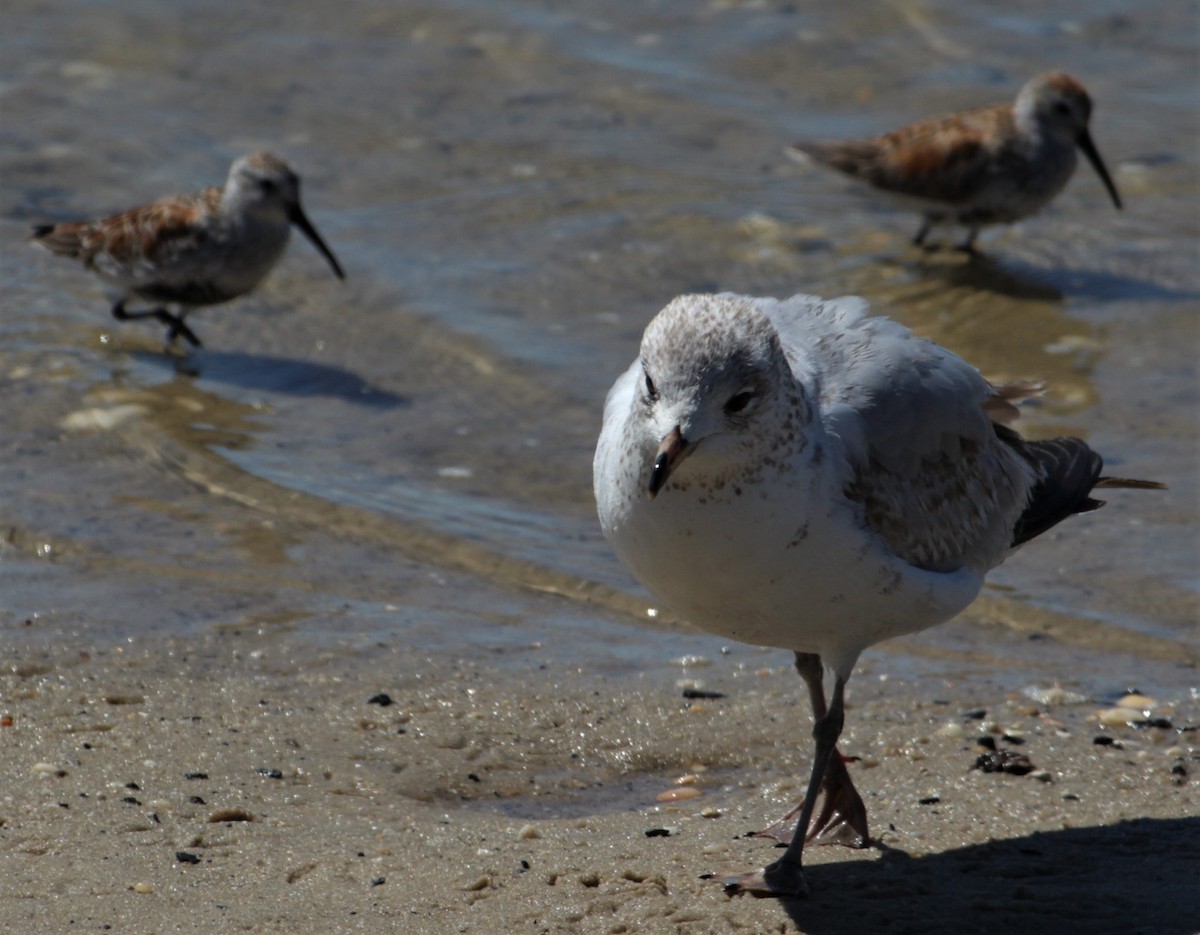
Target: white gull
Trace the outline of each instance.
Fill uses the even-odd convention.
[[[1103,505],[1089,495],[1096,487],[1160,487],[1155,483],[1100,477],[1102,459],[1078,438],[1028,442],[1007,426],[1018,414],[1012,401],[1036,390],[1032,384],[992,385],[956,355],[885,318],[869,316],[866,301],[852,297],[826,301],[804,294],[781,300],[725,295],[685,295],[672,301],[646,328],[638,358],[609,392],[594,464],[595,492],[602,529],[622,561],[649,590],[689,621],[705,630],[751,643],[792,650],[813,702],[815,749],[811,778],[795,830],[782,857],[759,872],[722,878],[729,890],[781,895],[806,892],[801,863],[804,841],[823,835],[862,846],[868,839],[866,811],[835,748],[843,723],[844,687],[861,651],[877,642],[946,622],[974,601],[986,574],[1018,546],[1069,516]],[[823,665],[835,676],[827,707],[822,681]],[[818,796],[825,791],[825,806],[810,827]]]

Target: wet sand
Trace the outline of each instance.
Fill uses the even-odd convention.
[[[546,663],[538,645],[493,662],[423,657],[398,644],[323,650],[248,627],[190,640],[5,652],[1,682],[0,912],[10,931],[495,932],[1053,932],[1194,933],[1200,926],[1194,883],[1200,854],[1196,701],[1154,699],[1153,726],[1104,726],[1095,719],[1105,705],[946,679],[908,684],[878,678],[887,668],[870,661],[853,683],[844,751],[861,759],[851,769],[870,811],[875,848],[812,847],[807,853],[811,896],[796,900],[731,899],[700,874],[744,870],[774,859],[772,841],[744,836],[780,817],[801,792],[810,746],[800,682],[781,655],[732,648],[728,655],[644,677],[605,677]],[[1034,767],[1025,776],[976,769],[982,736]],[[720,698],[685,699],[681,691],[697,678]]]

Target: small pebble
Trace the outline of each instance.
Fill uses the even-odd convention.
[[[226,808],[215,811],[208,819],[208,823],[219,823],[237,821],[244,821],[249,822],[254,820],[253,814],[243,809],[237,808]]]
[[[198,864],[201,862],[201,858],[197,855],[183,851],[175,851],[175,857],[178,863]]]
[[[105,695],[103,699],[105,703],[115,706],[124,705],[139,705],[144,703],[144,696],[139,694],[130,694],[115,693]]]
[[[489,887],[491,882],[490,877],[485,875],[477,878],[473,883],[469,884],[465,887],[466,890],[472,892],[477,892]]]
[[[519,839],[527,840],[541,838],[540,832],[536,826],[532,824],[525,824],[519,829],[518,834]]]
[[[672,802],[685,800],[695,798],[703,795],[702,790],[693,786],[688,786],[662,791],[656,797],[656,801],[661,802]]]
[[[386,693],[381,692],[368,699],[368,704],[374,704],[383,707],[389,706],[394,703],[392,698]]]
[[[1153,699],[1136,692],[1131,692],[1119,699],[1115,703],[1117,707],[1145,710],[1156,707],[1157,702]]]
[[[130,889],[134,892],[141,894],[150,894],[154,892],[154,888],[151,884],[143,882],[139,882],[132,885]]]
[[[698,699],[711,700],[722,699],[726,697],[725,693],[693,687],[683,689],[682,694],[684,699],[694,700]]]
[[[1078,692],[1065,689],[1060,686],[1041,687],[1032,685],[1024,688],[1023,693],[1028,697],[1042,705],[1063,704],[1079,704],[1087,701],[1088,697]]]
[[[722,813],[718,808],[710,806],[703,809],[700,813],[701,817],[712,819],[713,818],[719,818]]]
[[[668,829],[662,828],[655,828],[651,829],[647,829],[644,833],[647,838],[663,837],[669,837],[671,833]]]
[[[68,775],[67,771],[62,768],[46,762],[38,762],[31,767],[31,771],[39,776],[48,777],[52,776],[58,778],[62,778]]]
[[[600,884],[600,878],[598,874],[594,872],[588,872],[580,876],[580,883],[584,886],[590,888],[598,887]]]
[[[276,768],[259,767],[255,770],[258,773],[269,779],[283,779],[283,772]]]
[[[1036,768],[1029,757],[1006,750],[1000,750],[980,755],[972,768],[987,773],[999,772],[1020,776],[1028,774]]]
[[[1142,710],[1124,706],[1119,706],[1100,711],[1097,716],[1099,723],[1105,726],[1126,726],[1142,718]]]

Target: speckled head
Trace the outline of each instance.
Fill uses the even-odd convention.
[[[641,348],[643,379],[638,401],[657,447],[647,491],[653,497],[679,465],[703,444],[707,472],[729,474],[757,461],[761,453],[777,446],[777,426],[767,424],[767,413],[776,412],[782,388],[793,390],[783,405],[794,409],[800,390],[794,381],[774,326],[755,300],[726,294],[680,296],[665,307],[646,329]]]
[[[675,389],[708,393],[725,384],[754,384],[784,360],[775,327],[752,299],[723,293],[718,295],[684,295],[672,300],[648,325],[641,344],[641,358],[644,369],[662,393]]]

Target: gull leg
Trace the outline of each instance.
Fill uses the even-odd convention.
[[[923,217],[921,225],[916,234],[913,236],[912,243],[917,246],[923,246],[926,238],[932,228],[933,224],[929,216]]]
[[[779,859],[757,872],[720,878],[728,895],[747,893],[766,896],[804,895],[809,891],[803,875],[802,856],[807,830],[823,783],[827,765],[833,756],[844,722],[844,695],[845,679],[839,675],[835,681],[832,698],[827,711],[814,725],[813,734],[816,747],[810,781],[795,832],[783,855]]]
[[[836,844],[856,848],[866,848],[870,840],[865,806],[851,779],[841,754],[835,749],[827,765],[821,791],[824,795],[822,806],[807,831],[807,841],[818,844]],[[794,665],[807,686],[815,722],[824,717],[827,711],[823,685],[823,668],[818,655],[796,652]],[[803,807],[803,802],[771,826],[755,835],[774,839],[785,844],[790,843],[796,830],[796,820]]]

